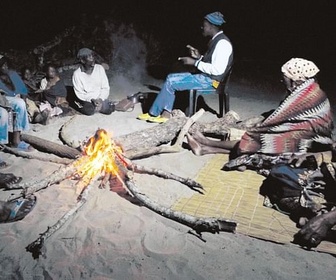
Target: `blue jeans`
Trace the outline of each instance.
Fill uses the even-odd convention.
[[[149,111],[149,115],[150,114],[154,116],[159,116],[163,110],[170,112],[172,111],[175,99],[175,91],[181,91],[195,89],[212,89],[212,79],[209,77],[203,74],[179,73],[174,73],[169,75],[168,75],[166,80],[160,92],[156,98],[154,102]]]
[[[0,108],[0,144],[7,144],[8,142],[8,114],[7,110],[1,107]]]
[[[11,107],[16,114],[16,115],[13,127],[13,131],[24,131],[29,129],[29,127],[28,114],[26,109],[26,105],[23,99],[17,97],[13,97],[5,96],[8,101]],[[8,114],[5,109],[1,109],[0,114],[0,143],[4,144],[8,143]]]

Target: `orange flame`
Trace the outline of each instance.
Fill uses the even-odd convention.
[[[122,160],[122,148],[119,146],[112,140],[110,135],[103,129],[98,129],[94,136],[90,138],[85,147],[84,156],[79,159],[76,163],[77,173],[76,175],[80,177],[82,182],[84,185],[81,189],[85,188],[91,181],[95,177],[102,174],[106,175],[107,174],[118,177],[119,168],[117,163],[125,164]]]

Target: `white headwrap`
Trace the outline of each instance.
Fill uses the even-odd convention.
[[[292,58],[282,66],[281,70],[285,76],[289,78],[294,81],[304,81],[315,76],[320,70],[318,68],[313,62],[300,58]]]

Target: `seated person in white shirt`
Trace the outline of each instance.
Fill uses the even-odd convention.
[[[95,63],[95,52],[87,48],[83,48],[78,51],[77,57],[80,62],[80,67],[74,71],[72,79],[76,99],[75,102],[78,111],[86,115],[92,115],[97,112],[105,114],[111,114],[114,109],[112,102],[108,100],[110,87],[109,86],[109,82],[105,70],[103,66]]]
[[[218,85],[218,83],[222,81],[233,62],[233,49],[230,41],[221,29],[221,25],[225,22],[223,16],[220,12],[215,12],[205,16],[204,19],[202,28],[204,37],[210,37],[211,39],[208,45],[208,49],[204,55],[205,56],[200,55],[199,51],[189,45],[187,47],[189,48],[191,57],[181,57],[178,59],[186,65],[194,65],[197,69],[199,73],[195,74],[187,73],[176,73],[168,75],[168,76],[160,92],[156,98],[148,113],[142,114],[138,116],[138,119],[152,122],[161,123],[167,121],[173,108],[175,97],[175,91],[183,91],[193,89],[212,89],[214,85]]]

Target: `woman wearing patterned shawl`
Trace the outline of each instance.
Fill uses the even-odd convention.
[[[262,121],[247,129],[240,140],[228,141],[216,141],[208,139],[198,132],[192,135],[187,135],[189,145],[196,155],[200,155],[214,153],[230,153],[233,149],[237,148],[238,154],[250,154],[259,153],[275,155],[286,153],[303,153],[312,150],[321,149],[321,145],[325,147],[331,145],[332,141],[331,137],[333,126],[333,121],[330,104],[326,95],[320,88],[315,78],[319,70],[313,62],[299,58],[293,58],[283,65],[281,69],[284,77],[284,82],[289,93],[274,112]]]

